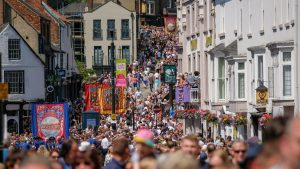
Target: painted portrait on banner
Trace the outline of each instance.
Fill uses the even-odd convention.
[[[32,131],[34,136],[38,136],[44,139],[46,138],[53,137],[57,138],[58,137],[63,137],[68,138],[69,134],[69,129],[68,104],[66,103],[58,103],[54,104],[32,104]]]

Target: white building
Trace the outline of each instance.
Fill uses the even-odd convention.
[[[127,9],[112,1],[108,1],[108,2],[84,14],[84,23],[85,37],[84,35],[85,46],[86,64],[87,68],[92,68],[96,69],[98,73],[105,71],[110,70],[110,48],[112,40],[114,40],[115,50],[115,58],[126,58],[128,64],[133,63],[134,60],[136,60],[136,29],[136,13]],[[113,31],[114,33],[113,38],[110,32]]]
[[[16,29],[9,24],[5,24],[0,27],[0,44],[1,68],[1,82],[7,82],[9,86],[8,93],[8,100],[4,103],[5,111],[4,119],[5,123],[4,128],[9,130],[3,130],[6,131],[13,132],[18,132],[20,128],[23,128],[23,126],[28,126],[30,118],[30,108],[31,110],[30,102],[34,102],[41,99],[45,99],[45,82],[44,78],[45,74],[44,69],[44,63],[39,57],[16,30]]]
[[[264,113],[273,113],[273,116],[282,115],[293,116],[295,103],[294,100],[296,87],[295,84],[296,71],[294,43],[295,41],[295,0],[278,1],[270,0],[247,0],[243,1],[237,0],[232,0],[228,1],[222,0],[215,0],[216,26],[216,30],[215,47],[209,51],[211,58],[209,61],[209,86],[212,86],[209,91],[211,109],[220,113],[233,113],[242,112],[247,113],[249,123],[247,133],[248,137],[256,135],[261,139],[261,128],[258,121],[259,117]],[[269,97],[267,105],[257,105],[256,90],[261,83],[268,88],[268,93]]]

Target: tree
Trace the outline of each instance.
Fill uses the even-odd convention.
[[[86,68],[84,63],[77,60],[76,61],[77,67],[79,70],[81,75],[83,76],[83,80],[87,82],[91,81],[90,80],[91,75],[94,75],[95,73],[96,72],[92,69],[88,69]]]

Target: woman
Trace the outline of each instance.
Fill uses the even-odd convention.
[[[103,162],[102,164],[102,159],[100,155],[99,155],[95,149],[87,149],[89,150],[78,153],[75,164],[73,168],[76,169],[101,169]]]
[[[234,168],[234,166],[233,166],[229,157],[229,154],[226,152],[220,149],[218,150],[216,150],[213,154],[211,160],[209,161],[209,165],[210,165],[212,169],[217,168]]]
[[[50,159],[54,161],[57,161],[59,157],[59,150],[58,149],[54,149],[50,151]]]

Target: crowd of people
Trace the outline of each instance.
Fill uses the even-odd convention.
[[[81,128],[81,116],[84,106],[84,98],[69,103],[71,117],[70,138],[54,137],[43,139],[39,137],[33,137],[30,131],[20,134],[12,133],[6,143],[3,151],[6,158],[0,168],[13,169],[132,169],[231,169],[299,169],[300,145],[300,135],[297,131],[298,125],[300,128],[300,119],[289,119],[285,117],[277,117],[267,124],[264,130],[264,144],[260,143],[256,137],[245,140],[233,140],[229,135],[225,138],[218,137],[214,138],[205,138],[199,133],[184,135],[183,130],[183,124],[177,120],[172,112],[172,106],[165,97],[169,92],[169,86],[162,81],[163,64],[176,64],[177,60],[176,46],[178,41],[174,33],[165,32],[163,27],[147,26],[142,26],[138,50],[139,59],[127,67],[127,89],[126,93],[127,111],[113,119],[109,116],[101,115],[100,126],[89,126],[85,129]],[[178,74],[176,85],[181,86],[188,84],[192,86],[197,84],[198,76],[197,72],[193,74]],[[110,83],[110,74],[102,74],[97,80],[100,83]],[[162,108],[161,113],[154,113],[153,108],[155,104]]]

